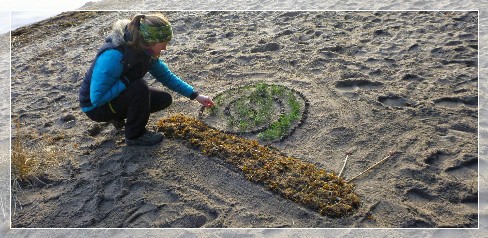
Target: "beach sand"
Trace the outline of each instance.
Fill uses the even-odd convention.
[[[12,227],[221,227],[240,228],[303,227],[307,228],[356,227],[478,227],[477,123],[478,119],[477,12],[165,12],[174,27],[174,40],[162,58],[176,74],[205,94],[213,96],[225,90],[252,83],[262,82],[284,85],[302,93],[310,102],[307,118],[287,139],[271,144],[283,153],[336,173],[341,169],[346,153],[351,153],[343,177],[350,178],[366,169],[392,152],[396,152],[395,156],[353,181],[362,206],[353,214],[342,218],[328,218],[245,179],[242,173],[218,158],[207,157],[179,140],[165,139],[161,145],[149,147],[125,147],[122,134],[107,123],[92,122],[79,110],[77,98],[82,77],[115,19],[132,17],[133,12],[80,12],[65,14],[12,32],[12,118],[20,121],[20,133],[33,135],[25,142],[33,147],[45,138],[54,138],[51,144],[42,150],[58,150],[63,156],[58,167],[43,175],[14,194],[22,207],[12,214]],[[174,103],[169,109],[152,115],[148,127],[153,129],[157,119],[180,113],[197,118],[199,105],[172,92]],[[148,75],[150,85],[164,88]]]
[[[477,12],[171,12],[164,12],[173,24],[175,36],[168,49],[161,57],[175,73],[203,93],[214,96],[225,90],[256,82],[280,84],[301,92],[310,102],[307,118],[287,139],[271,144],[283,153],[336,173],[342,168],[346,153],[351,153],[342,176],[351,178],[393,152],[397,153],[382,164],[354,180],[362,204],[352,215],[340,218],[329,218],[247,180],[242,173],[218,158],[206,157],[180,140],[165,139],[161,145],[149,147],[125,147],[122,134],[109,124],[90,121],[78,108],[78,89],[85,72],[115,19],[130,18],[135,12],[69,12],[12,32],[12,118],[20,120],[20,133],[32,135],[26,139],[27,146],[37,145],[45,138],[53,138],[46,149],[63,155],[56,169],[39,177],[42,182],[22,183],[22,190],[14,193],[22,208],[12,213],[12,227],[107,227],[308,228],[401,228],[478,227],[478,41]],[[172,92],[174,103],[168,110],[151,115],[148,127],[153,129],[158,119],[179,113],[197,118],[199,104]],[[149,85],[166,89],[148,75]]]

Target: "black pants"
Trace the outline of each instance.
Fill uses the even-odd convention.
[[[86,112],[86,115],[91,119],[98,122],[108,122],[115,119],[126,119],[125,130],[125,137],[129,139],[134,139],[140,137],[146,132],[146,127],[150,113],[156,112],[164,109],[170,106],[172,102],[172,98],[171,95],[165,92],[148,86],[145,80],[141,79],[131,82],[127,89],[109,103],[107,103],[90,111]]]

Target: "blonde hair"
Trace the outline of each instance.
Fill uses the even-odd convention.
[[[137,50],[142,50],[148,48],[155,43],[149,43],[144,40],[140,32],[140,25],[142,18],[145,24],[149,26],[156,27],[166,26],[170,24],[167,18],[163,14],[157,13],[159,14],[152,14],[148,15],[142,14],[138,14],[133,17],[127,27],[128,32],[132,35],[132,39],[126,43],[130,46]]]

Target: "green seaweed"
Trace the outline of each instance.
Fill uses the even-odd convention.
[[[300,121],[303,115],[305,105],[298,100],[296,93],[284,86],[280,85],[271,85],[263,82],[244,86],[226,91],[218,95],[214,98],[215,106],[210,109],[209,116],[223,118],[226,122],[227,130],[239,132],[253,131],[257,128],[264,128],[256,133],[260,132],[256,137],[261,141],[275,141],[280,139],[287,135]],[[287,108],[287,112],[278,114],[273,110],[278,104]]]

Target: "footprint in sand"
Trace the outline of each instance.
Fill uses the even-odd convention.
[[[459,64],[463,65],[463,64],[467,67],[476,67],[477,65],[477,60],[443,60],[440,62],[444,65]]]
[[[444,161],[448,158],[450,154],[444,151],[434,151],[428,156],[427,157],[424,161],[426,164],[431,165],[439,166]]]
[[[406,191],[405,196],[407,199],[414,200],[423,200],[435,198],[437,196],[448,200],[452,203],[462,203],[468,206],[477,207],[477,195],[475,183],[476,180],[470,181],[464,178],[472,178],[476,172],[478,167],[478,156],[471,154],[467,154],[460,156],[447,151],[438,150],[440,151],[434,151],[423,161],[431,167],[435,167],[437,172],[435,173],[447,173],[453,180],[443,183],[439,183],[436,181],[437,175],[427,176],[425,178],[433,178],[428,180],[422,179],[421,181],[436,185],[433,191],[439,195],[434,195],[425,188],[420,189],[416,186]],[[456,187],[465,192],[462,193],[452,193],[451,191]],[[418,171],[420,175],[423,171]]]
[[[460,123],[459,124],[455,124],[450,127],[451,130],[467,133],[475,133],[477,132],[477,128],[471,126],[466,124]]]
[[[198,228],[204,226],[207,222],[207,218],[202,214],[188,214],[190,215],[185,215],[180,218],[179,218],[173,222],[170,226],[171,227],[193,228]]]
[[[408,74],[406,74],[402,76],[402,80],[411,81],[420,81],[424,80],[424,78],[418,75],[414,74],[406,73]]]
[[[379,102],[385,105],[393,107],[403,107],[414,106],[416,103],[413,101],[397,95],[388,95],[386,96],[379,96],[378,99]]]
[[[475,174],[477,173],[478,167],[478,158],[476,155],[472,155],[466,154],[467,155],[459,156],[455,159],[457,160],[450,161],[444,166],[446,167],[444,170],[445,172],[450,174],[457,178],[467,178],[471,177]]]
[[[456,40],[455,40],[451,41],[449,41],[444,45],[447,46],[455,46],[460,45],[464,42]]]
[[[366,89],[370,90],[374,89],[378,89],[382,88],[383,84],[383,83],[379,82],[375,82],[367,80],[363,80],[362,79],[358,80],[348,80],[338,81],[335,86],[337,90],[344,92],[351,92],[356,91],[359,89]]]
[[[63,116],[56,121],[56,124],[61,126],[66,129],[73,128],[76,124],[77,118],[72,114],[68,114]]]
[[[434,100],[434,105],[446,108],[455,109],[460,107],[477,108],[478,102],[477,104],[478,99],[477,95],[476,97],[468,97],[464,98],[456,97],[447,97],[441,98]]]
[[[420,200],[427,201],[434,199],[435,199],[435,194],[434,196],[428,188],[422,187],[418,186],[420,187],[415,187],[411,188],[406,191],[404,196],[409,200],[418,201]]]

